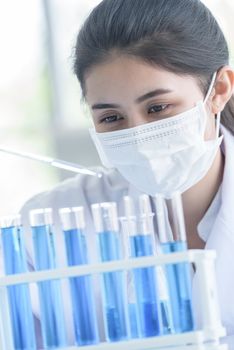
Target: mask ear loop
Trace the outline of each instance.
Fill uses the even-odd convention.
[[[208,91],[204,100],[204,105],[207,102],[210,96],[212,90],[214,86],[217,75],[217,72],[215,72],[212,77],[212,78]],[[219,136],[220,122],[221,116],[221,112],[218,112],[216,116],[216,138],[217,140]]]
[[[221,116],[221,112],[218,112],[216,118],[216,139],[220,138],[219,137],[220,124]]]
[[[208,100],[212,91],[212,89],[213,89],[217,74],[217,72],[215,72],[212,77],[212,79],[208,90],[204,100],[204,103],[205,105]]]

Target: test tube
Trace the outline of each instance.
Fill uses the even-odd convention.
[[[116,272],[108,272],[102,274],[102,291],[104,310],[104,320],[106,335],[108,341],[114,341],[127,340],[129,337],[129,322],[127,306],[126,274],[124,271],[118,271]],[[113,261],[122,259],[121,242],[119,231],[117,214],[116,203],[112,202],[108,203],[92,204],[92,209],[95,227],[97,234],[99,251],[99,255],[102,262]]]
[[[156,195],[156,211],[158,227],[158,231],[162,252],[166,254],[183,251],[187,250],[187,245],[183,211],[182,202],[180,193],[176,192],[170,199],[165,199],[160,195]],[[190,264],[185,262],[186,263],[168,264],[166,266],[166,270],[172,309],[174,328],[177,333],[192,331],[194,326],[191,297],[191,283]]]
[[[135,292],[134,277],[132,271],[129,270],[127,273],[127,296],[129,315],[130,331],[131,337],[132,339],[141,337],[140,336],[139,327],[139,320],[137,308],[136,291]]]
[[[127,278],[127,299],[129,315],[130,330],[131,338],[137,338],[140,336],[139,327],[140,322],[139,321],[137,306],[137,300],[135,286],[134,281],[133,270],[128,270],[126,278]],[[121,225],[121,232],[122,236],[123,244],[124,259],[128,259],[131,255],[131,251],[129,237],[129,232],[134,231],[136,223],[135,220],[131,220],[132,218],[131,213],[126,214],[125,212],[125,216],[119,218]],[[126,207],[124,211],[126,212]]]
[[[147,267],[145,268],[138,268],[133,270],[136,295],[139,327],[139,333],[141,337],[146,337],[157,336],[163,333],[162,321],[158,291],[158,284],[156,272],[154,267]],[[137,217],[133,208],[133,200],[128,196],[124,196],[125,217],[121,219],[122,225],[127,226],[126,230],[129,237],[130,249],[130,256],[136,258],[153,255],[154,242],[153,233],[153,214],[150,209],[149,200],[148,195],[143,195],[139,197],[140,213]]]
[[[64,347],[67,345],[66,340],[66,336],[64,314],[60,284],[60,281],[56,280],[38,282],[41,316],[42,335],[45,349],[51,349]],[[33,237],[33,241],[35,260],[35,266],[37,271],[55,269],[56,267],[56,260],[54,243],[52,221],[52,209],[47,208],[45,209],[37,209],[30,211],[30,220]]]
[[[70,278],[70,286],[73,309],[73,316],[75,328],[75,335],[77,344],[81,346],[84,345],[97,344],[99,341],[96,312],[93,293],[91,276],[82,276],[80,277]],[[68,265],[71,266],[88,264],[87,246],[86,241],[85,226],[84,211],[83,207],[76,207],[72,208],[63,208],[59,211],[62,223],[65,241],[66,252]]]
[[[8,293],[11,320],[14,343],[14,350],[32,350],[36,349],[35,333],[32,309],[31,304],[29,288],[27,284],[19,284],[21,285],[9,286],[7,287]],[[1,225],[1,231],[3,252],[5,275],[12,275],[27,272],[27,266],[24,241],[23,232],[20,215],[2,218],[0,225]]]

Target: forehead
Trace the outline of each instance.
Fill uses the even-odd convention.
[[[168,71],[160,67],[150,64],[138,59],[122,56],[123,57],[116,58],[95,66],[88,72],[85,78],[86,94],[86,98],[88,102],[94,102],[97,100],[108,100],[118,96],[126,99],[126,91],[129,99],[134,98],[155,89],[172,89],[170,90],[185,92],[192,88],[199,87],[194,77],[186,75],[179,75]]]

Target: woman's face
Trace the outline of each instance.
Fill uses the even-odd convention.
[[[188,75],[178,75],[155,66],[150,65],[140,60],[123,56],[93,67],[86,76],[85,82],[86,88],[86,99],[91,111],[96,131],[99,132],[105,132],[134,127],[146,123],[171,117],[194,107],[198,101],[203,100],[204,97],[196,79]],[[214,119],[207,109],[209,115],[205,139],[214,138],[215,132],[215,126]]]

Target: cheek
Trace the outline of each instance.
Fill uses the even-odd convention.
[[[103,124],[98,124],[94,122],[94,125],[96,132],[103,133],[101,132],[105,132],[105,128],[101,125]]]
[[[99,132],[100,130],[100,123],[98,123],[95,117],[91,114],[90,113],[92,121],[92,122],[95,129],[95,130]]]

